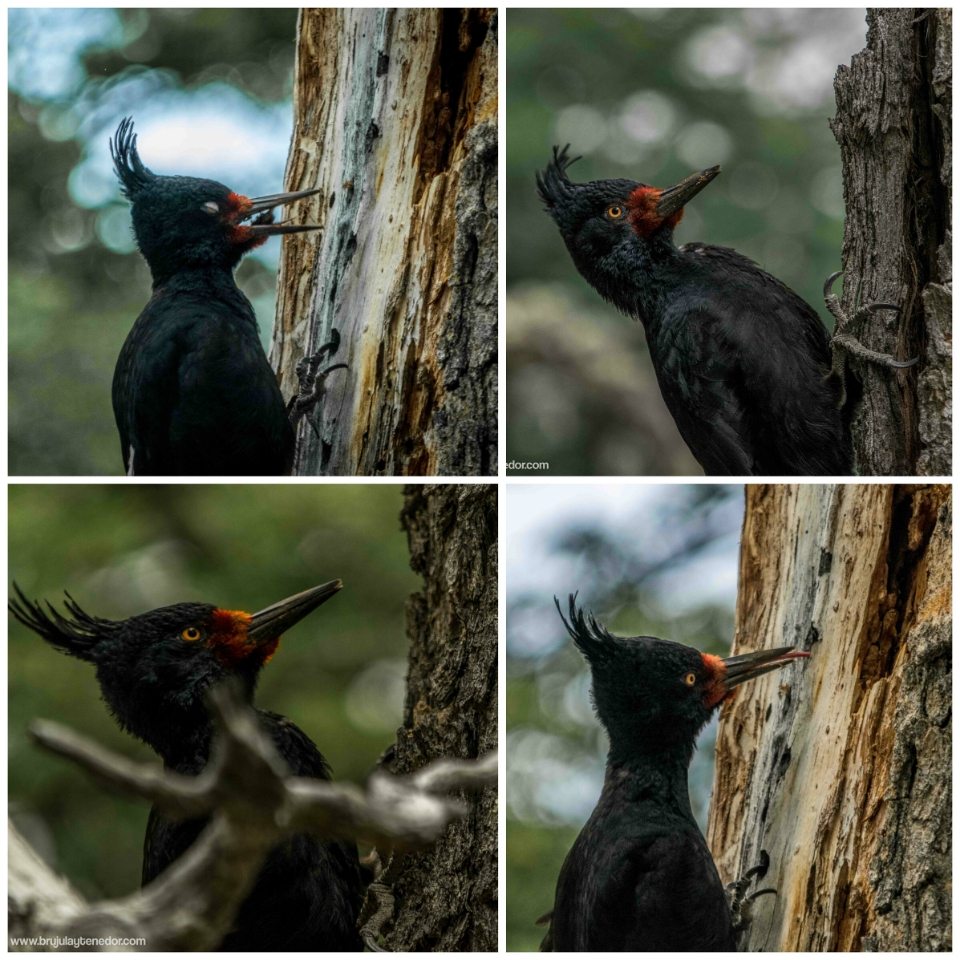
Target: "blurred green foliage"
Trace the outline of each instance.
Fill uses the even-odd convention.
[[[337,596],[288,633],[262,675],[256,703],[290,717],[311,736],[330,761],[337,779],[363,782],[402,721],[406,653],[405,602],[420,580],[411,572],[405,535],[400,530],[401,488],[391,485],[138,485],[14,485],[9,488],[9,571],[28,596],[59,604],[66,589],[89,612],[116,619],[171,603],[197,599],[251,612],[308,587],[339,576],[346,586]],[[12,815],[36,848],[90,898],[118,895],[138,888],[147,805],[113,795],[69,763],[44,753],[29,742],[26,726],[37,717],[59,721],[128,756],[151,760],[152,751],[120,731],[100,700],[93,667],[62,655],[11,618],[9,645],[9,792]]]
[[[515,497],[517,486],[509,488],[506,507],[508,556],[506,717],[507,721],[507,950],[536,951],[546,930],[534,922],[552,908],[557,878],[565,856],[600,794],[607,746],[606,737],[593,712],[589,695],[590,675],[584,659],[569,640],[552,602],[556,592],[566,612],[567,591],[579,590],[578,602],[615,634],[664,636],[722,656],[729,652],[733,636],[734,588],[744,489],[718,485],[675,485],[667,487],[579,487],[577,517],[569,505],[532,528],[522,516],[529,506]],[[711,724],[700,738],[690,773],[691,804],[700,824],[705,826],[712,782],[715,724]],[[625,507],[616,521],[591,519],[591,512],[615,495]],[[562,487],[539,488],[538,498],[548,502]]]
[[[839,149],[827,124],[835,109],[831,82],[839,64],[848,62],[865,41],[865,11],[852,9],[514,9],[507,17],[507,373],[508,461],[549,462],[553,474],[699,474],[661,401],[647,354],[642,327],[605,304],[577,273],[554,224],[540,207],[533,174],[548,162],[552,145],[570,142],[572,154],[584,156],[569,172],[573,180],[622,177],[666,187],[696,169],[721,163],[723,174],[688,206],[676,242],[699,241],[734,247],[799,292],[828,321],[820,290],[826,277],[840,267],[843,209]]]
[[[222,173],[207,174],[229,182],[230,174],[253,194],[253,178],[237,174],[238,162],[262,174],[262,156],[285,150],[286,139],[263,142],[261,121],[275,106],[289,114],[297,14],[295,9],[39,9],[11,11],[9,41],[11,72],[8,131],[9,213],[8,393],[9,468],[12,475],[109,475],[123,472],[110,398],[113,367],[128,330],[150,296],[149,271],[131,245],[128,207],[111,183],[109,196],[93,201],[102,185],[88,163],[92,152],[106,163],[108,135],[122,115],[188,115],[192,105],[218,97],[227,123],[249,130],[246,156],[225,150]],[[275,272],[264,260],[250,257],[238,271],[238,283],[255,304],[264,340],[272,327]],[[197,173],[187,153],[179,170],[144,158],[159,173]],[[264,194],[282,189],[280,182],[262,183]]]

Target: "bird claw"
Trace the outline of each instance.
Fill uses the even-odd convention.
[[[848,328],[856,327],[873,312],[885,309],[899,311],[899,305],[887,302],[872,302],[859,308],[852,318],[848,318],[841,306],[837,295],[832,292],[833,283],[843,274],[838,271],[830,275],[824,283],[823,292],[825,305],[836,321],[835,333],[830,342],[834,357],[834,372],[841,374],[841,383],[847,354],[853,355],[864,361],[894,369],[903,369],[915,365],[919,360],[919,356],[906,360],[898,360],[891,355],[869,349],[850,333],[845,332]]]
[[[332,329],[330,340],[322,345],[313,355],[303,357],[296,365],[296,372],[298,379],[298,391],[290,401],[288,407],[288,417],[295,430],[299,421],[308,415],[322,400],[326,379],[336,370],[349,368],[346,363],[333,364],[322,371],[320,368],[325,358],[330,357],[337,353],[340,343],[340,336],[338,330]],[[315,433],[319,438],[319,432],[315,424],[308,420]]]
[[[360,937],[369,952],[391,952],[380,944],[381,928],[386,921],[392,918],[394,913],[395,899],[389,882],[391,869],[394,863],[392,852],[385,866],[382,862],[378,852],[373,850],[370,857],[375,861],[372,865],[375,878],[369,885],[365,894],[361,912]]]
[[[730,899],[730,908],[734,931],[739,932],[746,928],[750,922],[749,910],[745,909],[759,897],[778,892],[773,888],[764,888],[747,895],[747,891],[755,880],[763,879],[769,868],[770,859],[768,854],[765,850],[761,850],[759,863],[745,872],[740,878],[726,885],[725,889]]]
[[[912,357],[908,360],[898,360],[891,355],[871,350],[863,345],[860,341],[850,334],[844,333],[834,334],[829,343],[833,349],[845,352],[872,363],[894,369],[904,369],[918,364],[919,356]],[[876,304],[863,308],[858,313],[864,312],[881,305]],[[854,320],[858,319],[855,315]]]

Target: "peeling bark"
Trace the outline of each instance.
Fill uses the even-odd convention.
[[[867,48],[853,57],[850,67],[840,66],[835,79],[837,117],[830,123],[841,149],[846,215],[843,251],[844,284],[842,304],[848,316],[867,302],[898,303],[900,310],[871,313],[858,329],[847,329],[868,348],[902,358],[920,356],[920,364],[903,372],[856,362],[854,368],[859,385],[849,393],[857,470],[862,475],[952,475],[951,463],[952,127],[952,10],[883,8],[869,11]]]
[[[497,471],[497,17],[494,9],[310,9],[301,13],[295,87],[295,130],[286,183],[321,187],[309,215],[324,231],[288,238],[281,269],[271,358],[286,396],[297,392],[296,364],[339,332],[342,343],[333,361],[349,367],[330,375],[322,405],[299,428],[296,473],[304,475],[492,475]]]
[[[407,608],[411,644],[404,723],[386,764],[395,775],[417,769],[433,757],[473,758],[497,748],[497,488],[485,485],[408,487],[402,518],[409,537],[412,567],[425,578],[423,591],[413,596]],[[471,811],[428,852],[409,855],[390,866],[389,880],[395,900],[393,918],[384,926],[385,942],[390,951],[497,951],[497,797],[494,789],[469,799]]]
[[[708,838],[724,880],[730,881],[761,860],[761,848],[769,854],[772,866],[760,886],[776,888],[778,895],[759,898],[741,948],[750,951],[900,951],[951,949],[951,502],[949,486],[749,486],[742,541],[736,648],[792,643],[812,653],[806,664],[763,679],[766,689],[743,694],[724,711],[717,741],[717,763]]]

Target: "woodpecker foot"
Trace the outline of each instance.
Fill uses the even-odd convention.
[[[347,363],[334,364],[321,371],[325,358],[333,356],[339,348],[340,336],[337,330],[333,328],[330,341],[322,345],[313,355],[303,357],[296,366],[298,381],[298,392],[288,403],[287,414],[295,430],[300,420],[308,415],[322,401],[326,379],[330,374],[339,369],[347,369]],[[316,425],[311,424],[316,433]]]
[[[389,952],[378,943],[383,924],[393,916],[395,899],[388,881],[388,874],[393,864],[392,852],[385,866],[375,848],[369,856],[361,861],[366,868],[372,869],[375,878],[367,889],[361,915],[362,921],[359,932],[365,948],[371,952]]]
[[[745,929],[750,924],[750,905],[760,896],[777,893],[774,888],[763,888],[747,894],[748,890],[755,881],[764,878],[769,868],[769,856],[765,850],[761,850],[759,863],[744,873],[739,879],[727,884],[726,889],[729,899],[734,931],[739,932]]]
[[[837,295],[832,292],[833,285],[842,272],[835,272],[828,277],[824,285],[823,292],[825,305],[836,320],[835,333],[830,343],[834,353],[834,371],[842,374],[846,353],[873,364],[895,369],[902,369],[915,365],[920,357],[914,357],[906,361],[898,360],[891,355],[875,351],[863,346],[858,339],[848,332],[851,327],[856,328],[873,313],[879,310],[900,310],[897,304],[882,302],[873,302],[860,307],[852,317],[847,317],[841,306]]]

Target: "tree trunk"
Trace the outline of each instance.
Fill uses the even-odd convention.
[[[496,473],[497,415],[497,13],[495,9],[324,9],[301,12],[295,86],[295,133],[286,177],[292,188],[321,187],[311,215],[323,233],[289,237],[281,266],[271,359],[287,397],[298,392],[297,363],[339,333],[342,342],[331,362],[348,364],[328,377],[322,403],[299,427],[296,473],[303,475],[488,475]]]
[[[723,877],[730,881],[769,854],[772,867],[759,886],[776,888],[777,895],[758,898],[742,948],[751,951],[902,951],[951,949],[951,503],[949,486],[748,486],[741,555],[737,618],[737,649],[792,643],[811,652],[810,660],[764,679],[765,692],[745,691],[723,714],[717,742],[717,763],[708,838]]]
[[[497,491],[495,485],[410,486],[402,516],[409,538],[412,567],[425,578],[423,591],[413,596],[408,606],[409,668],[404,722],[386,767],[397,774],[415,771],[436,757],[474,758],[497,748]],[[497,951],[497,795],[489,788],[469,801],[473,809],[464,819],[451,826],[442,840],[428,852],[406,856],[391,868],[389,882],[396,902],[392,918],[383,929],[387,948],[392,951]]]
[[[837,114],[831,125],[841,149],[846,215],[843,251],[844,284],[842,304],[848,316],[869,302],[895,302],[900,312],[876,311],[850,331],[866,347],[904,359],[919,355],[919,364],[903,372],[855,361],[862,392],[852,390],[852,423],[857,469],[861,475],[951,475],[951,230],[952,161],[951,124],[952,84],[951,9],[880,9],[868,11],[867,49],[854,56],[850,67],[840,66],[835,79]]]

